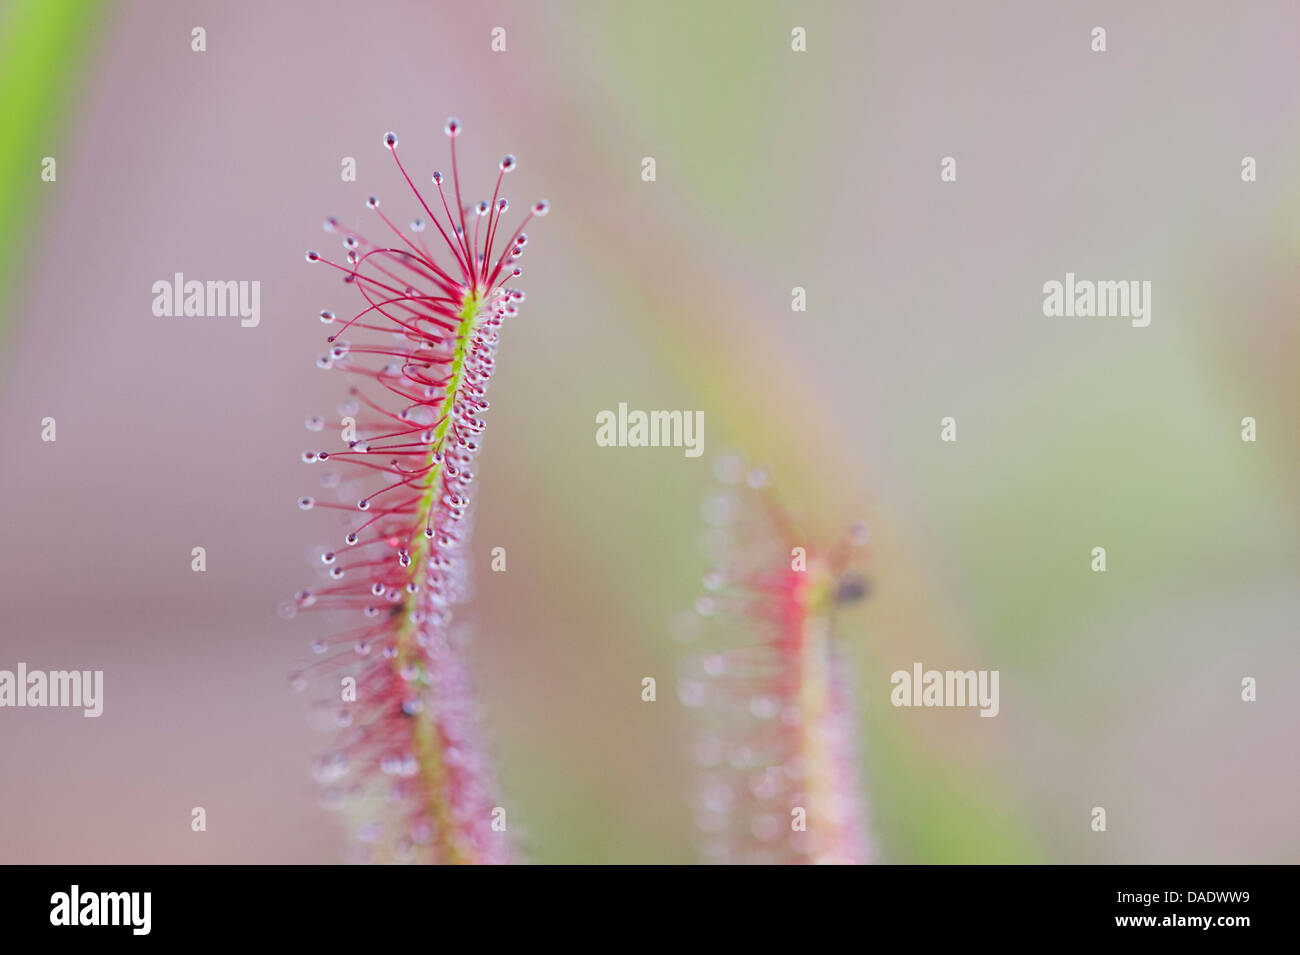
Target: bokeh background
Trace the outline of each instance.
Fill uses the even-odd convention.
[[[346,857],[340,821],[316,806],[309,764],[328,744],[287,682],[316,632],[310,619],[280,620],[276,604],[312,579],[306,556],[335,529],[293,503],[319,476],[299,463],[306,414],[332,410],[346,383],[312,364],[324,345],[319,308],[348,309],[355,298],[301,259],[327,213],[359,225],[370,192],[404,216],[411,207],[380,138],[392,128],[419,176],[446,165],[445,116],[462,118],[463,170],[477,199],[506,150],[521,160],[506,192],[518,205],[545,194],[553,213],[530,231],[524,315],[506,330],[480,471],[476,553],[507,547],[508,573],[477,575],[475,665],[513,824],[533,862],[693,862],[685,714],[674,698],[672,621],[700,591],[699,510],[714,452],[731,445],[768,464],[785,502],[821,540],[861,517],[872,525],[872,598],[843,621],[860,680],[865,783],[883,859],[893,862],[1294,862],[1300,860],[1297,651],[1300,170],[1300,10],[1293,3],[822,3],[40,2],[0,5],[0,607],[0,667],[105,669],[105,712],[0,710],[0,862],[334,862]],[[595,447],[594,414],[623,400],[632,407],[704,409],[707,455]],[[890,707],[888,674],[911,665],[1001,670],[1001,715]],[[1081,277],[1152,280],[1153,322],[1045,319],[1040,287],[1070,269]],[[190,278],[260,280],[262,323],[153,317],[151,284],[179,270]],[[958,182],[939,182],[940,157],[957,157]],[[958,419],[958,443],[938,441],[944,415]],[[207,808],[208,832],[190,832],[190,807]],[[1259,680],[1258,703],[1240,702],[1242,677]],[[207,547],[208,572],[190,572],[192,546]],[[659,679],[659,702],[640,702],[645,675]],[[808,312],[791,313],[791,287],[807,288]],[[1091,53],[1089,32],[1106,27],[1109,52]],[[57,443],[39,441],[42,417],[57,418]],[[1258,183],[1239,179],[1244,155],[1258,159]],[[1258,443],[1238,437],[1244,415],[1258,419]],[[1088,569],[1096,545],[1108,548],[1108,573]],[[358,182],[341,182],[341,157],[357,158]],[[1096,805],[1107,807],[1109,832],[1088,829]],[[57,157],[57,182],[40,181],[42,157]],[[790,51],[792,27],[807,29],[807,53]],[[492,27],[507,28],[507,52],[490,51]],[[657,182],[641,181],[641,157],[656,157]],[[192,27],[205,27],[207,52],[190,51]]]

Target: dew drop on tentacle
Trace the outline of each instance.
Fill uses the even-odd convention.
[[[738,484],[745,477],[745,463],[738,455],[731,453],[725,453],[718,456],[713,464],[713,475],[721,483],[733,485]]]
[[[391,150],[395,149],[395,148],[398,143],[398,139],[395,133],[390,131],[384,135],[384,143],[387,148]]]
[[[739,501],[730,493],[719,493],[708,498],[701,506],[702,515],[706,523],[714,527],[724,527],[734,522],[740,511]]]
[[[678,689],[678,697],[683,706],[693,709],[702,705],[708,697],[708,686],[700,680],[684,679],[679,682]]]
[[[401,417],[405,420],[418,425],[424,426],[433,424],[437,417],[433,408],[427,405],[419,404],[410,406],[401,412]]]
[[[481,200],[476,207],[476,211],[479,216],[486,216],[490,209],[490,204],[485,200]]]
[[[305,425],[308,431],[318,432],[322,430],[324,426],[324,420],[320,416],[312,415],[305,418]]]
[[[720,676],[727,672],[728,668],[724,657],[720,654],[709,654],[700,659],[700,664],[703,672],[707,677],[715,678]]]
[[[336,231],[339,225],[339,220],[335,216],[330,216],[323,222],[323,230],[328,233],[332,233]]]
[[[516,167],[516,157],[511,154],[506,154],[500,162],[500,171],[507,172],[513,171]]]
[[[319,254],[313,250],[309,250],[305,253],[305,257],[308,262],[317,262],[320,258]]]
[[[309,510],[313,508],[315,503],[315,499],[309,496],[305,496],[298,499],[298,505],[301,510]]]
[[[419,233],[424,231],[425,225],[424,220],[417,218],[411,221],[410,226],[410,230],[415,233]]]
[[[545,216],[549,211],[550,205],[548,200],[542,199],[535,204],[533,208],[534,215],[539,216]]]
[[[335,320],[335,315],[332,311],[326,310],[322,310],[319,314],[321,322],[325,324],[332,324]]]
[[[331,782],[339,780],[348,774],[350,767],[346,756],[342,753],[331,753],[317,761],[313,769],[313,774],[319,782]]]
[[[449,137],[455,137],[459,132],[461,128],[461,122],[455,117],[449,117],[445,125],[444,130]]]
[[[437,185],[440,185],[443,181],[443,177],[440,171],[435,171],[432,175],[432,182]]]

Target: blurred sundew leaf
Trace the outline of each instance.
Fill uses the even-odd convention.
[[[41,180],[42,158],[49,155],[61,159],[56,144],[66,108],[84,60],[83,56],[100,21],[101,5],[97,0],[14,0],[0,7],[0,182],[7,184],[0,196],[0,302],[0,340],[7,332],[12,308],[9,304],[13,282],[23,266],[22,252],[28,244],[29,224],[47,190],[57,188],[57,183]]]

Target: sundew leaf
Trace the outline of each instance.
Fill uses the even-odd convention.
[[[691,801],[700,838],[702,859],[711,863],[781,864],[808,863],[863,864],[874,859],[858,765],[858,720],[853,698],[853,677],[837,631],[839,609],[866,596],[866,580],[854,569],[867,531],[859,524],[835,546],[814,547],[766,490],[767,475],[728,454],[714,466],[722,487],[704,502],[705,549],[713,564],[694,612],[702,621],[699,652],[684,662],[678,686],[680,701],[695,714],[696,734],[690,753],[699,768],[699,783]]]
[[[317,414],[307,419],[308,430],[340,436],[341,445],[304,451],[303,461],[326,467],[322,482],[337,500],[299,499],[303,510],[330,509],[347,515],[348,529],[336,546],[320,550],[321,585],[302,590],[281,609],[286,617],[310,611],[338,618],[345,629],[313,640],[312,649],[324,658],[294,678],[305,689],[309,673],[325,677],[333,699],[327,704],[343,735],[316,767],[325,805],[350,811],[359,861],[505,863],[515,858],[504,807],[498,805],[493,766],[483,742],[466,650],[468,632],[453,612],[468,596],[473,473],[502,324],[515,317],[525,294],[505,284],[520,275],[526,224],[550,208],[539,200],[509,234],[500,225],[510,203],[500,194],[503,178],[517,166],[510,154],[501,159],[492,198],[466,205],[454,151],[461,123],[451,118],[444,129],[451,140],[451,177],[432,173],[438,197],[427,201],[398,157],[396,134],[383,138],[418,205],[407,229],[397,227],[374,195],[365,201],[379,222],[374,240],[327,219],[325,231],[341,236],[342,261],[308,250],[306,261],[331,268],[364,303],[351,319],[342,322],[328,309],[319,316],[331,330],[318,367],[347,371],[352,383],[334,421]]]

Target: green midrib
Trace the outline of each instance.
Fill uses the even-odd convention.
[[[426,465],[430,467],[428,482],[420,502],[410,554],[412,579],[424,586],[431,541],[423,532],[435,504],[445,464],[445,452],[439,463],[434,463],[434,454],[443,452],[452,421],[452,409],[462,383],[469,338],[480,315],[483,299],[476,292],[469,292],[462,307],[445,396],[442,403],[443,417],[436,427]],[[412,734],[414,752],[428,799],[427,807],[436,825],[435,843],[446,855],[440,861],[452,863],[468,863],[473,861],[468,849],[461,843],[450,819],[450,803],[446,789],[439,728],[432,714],[426,708],[415,715]],[[413,650],[415,628],[409,612],[404,614],[397,635],[397,654],[393,662],[398,674],[413,662],[417,669],[416,681],[425,682],[422,663]]]

